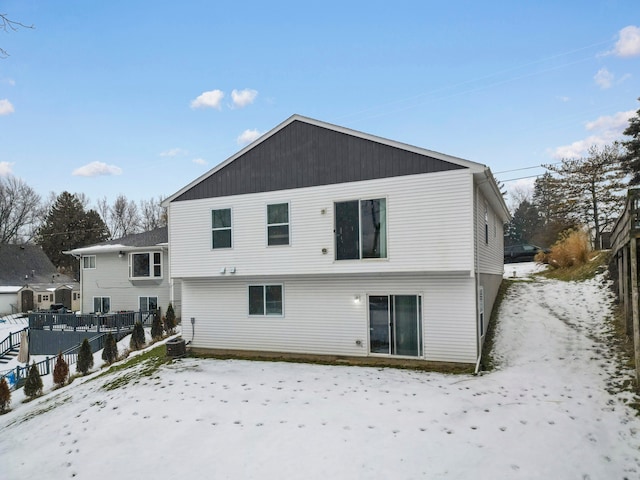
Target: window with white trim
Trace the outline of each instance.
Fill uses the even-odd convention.
[[[147,252],[139,253],[129,253],[129,279],[149,279],[162,278],[162,252]]]
[[[271,246],[280,245],[289,245],[290,241],[289,222],[289,203],[280,203],[278,204],[271,204],[267,205],[267,245]]]
[[[83,269],[95,269],[96,267],[96,256],[94,255],[89,255],[87,256],[83,256],[82,259],[83,265]]]
[[[231,208],[226,208],[224,209],[220,209],[212,210],[212,249],[225,248],[232,248],[232,225]]]
[[[248,288],[248,299],[249,315],[254,316],[283,316],[283,285],[250,285]]]
[[[93,297],[94,312],[99,313],[108,313],[110,310],[110,297]]]
[[[145,297],[141,296],[139,299],[139,307],[141,311],[146,312],[157,310],[158,306],[158,299],[156,296],[150,297]]]

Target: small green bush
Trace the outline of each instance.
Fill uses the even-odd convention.
[[[153,319],[151,329],[151,335],[152,339],[156,341],[162,338],[163,334],[163,328],[161,320],[159,314],[156,312]]]
[[[175,333],[176,322],[176,318],[172,303],[169,303],[164,319],[165,329],[168,335],[171,335]]]
[[[27,377],[24,386],[24,392],[26,396],[32,399],[42,394],[43,387],[43,383],[41,378],[37,367],[34,362],[31,366]]]
[[[145,346],[146,342],[144,328],[140,322],[136,322],[131,336],[130,343],[130,348],[133,350],[140,350]]]
[[[78,355],[76,370],[84,375],[92,368],[94,364],[93,353],[90,345],[87,338],[85,338],[82,343]]]
[[[104,348],[102,354],[102,358],[106,363],[111,364],[117,360],[118,355],[118,351],[116,342],[111,332],[109,332],[105,339]]]

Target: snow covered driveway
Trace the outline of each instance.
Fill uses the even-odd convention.
[[[538,280],[514,283],[502,309],[496,344],[499,369],[481,376],[451,375],[378,368],[195,359],[178,360],[155,374],[110,390],[102,387],[115,378],[111,375],[86,382],[82,380],[28,404],[13,400],[14,411],[0,418],[0,479],[28,478],[133,479],[147,478],[248,479],[516,479],[640,479],[640,419],[623,403],[626,393],[611,395],[607,391],[610,375],[621,375],[601,339],[607,328],[604,320],[611,308],[611,295],[598,279],[580,284]]]

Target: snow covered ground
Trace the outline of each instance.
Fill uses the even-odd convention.
[[[605,319],[610,313],[612,298],[601,278],[581,283],[566,283],[537,278],[514,283],[501,309],[496,341],[497,370],[481,375],[451,375],[393,369],[185,358],[164,366],[152,376],[133,377],[115,390],[106,388],[116,375],[76,379],[72,385],[52,392],[30,403],[21,403],[21,392],[14,392],[13,411],[0,417],[0,478],[9,480],[30,478],[131,479],[149,478],[282,479],[441,479],[640,479],[640,418],[624,403],[633,397],[628,392],[610,393],[612,380],[631,379],[632,371],[623,371],[602,340],[608,331]],[[528,278],[533,268],[519,264],[517,278]]]

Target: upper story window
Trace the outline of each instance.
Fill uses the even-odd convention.
[[[133,279],[137,279],[162,278],[162,252],[145,252],[143,253],[131,253],[129,256],[129,277]]]
[[[212,210],[212,249],[223,248],[232,248],[232,226],[231,209],[227,208],[223,209]]]
[[[82,257],[82,261],[83,269],[95,269],[96,267],[96,256],[94,255],[90,255],[88,256],[84,256]]]
[[[378,258],[387,258],[386,198],[361,200],[341,202],[335,202],[335,226],[336,260]]]
[[[280,245],[289,245],[290,241],[289,218],[289,203],[280,203],[267,205],[267,243],[269,246]]]
[[[489,220],[488,209],[486,205],[485,204],[484,215],[484,219],[485,225],[484,229],[485,237],[485,244],[487,244],[488,246],[489,240]]]

